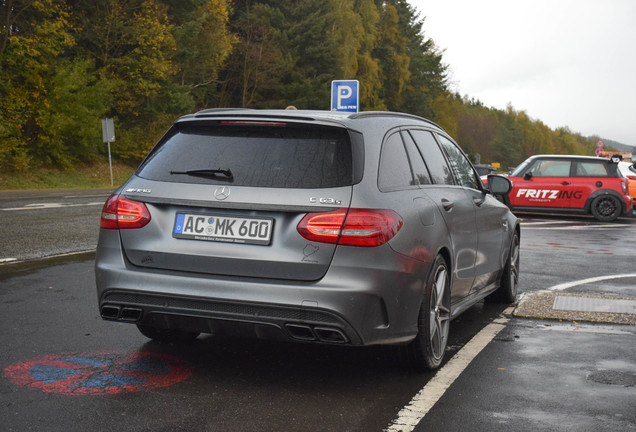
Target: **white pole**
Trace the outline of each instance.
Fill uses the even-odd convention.
[[[110,172],[111,186],[114,186],[113,179],[112,163],[111,158],[110,141],[108,141],[108,150],[109,164]]]

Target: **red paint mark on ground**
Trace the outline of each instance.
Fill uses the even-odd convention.
[[[75,395],[115,394],[132,392],[169,386],[189,378],[192,374],[192,367],[186,362],[172,355],[146,352],[125,353],[111,352],[97,352],[95,353],[67,354],[50,355],[20,362],[10,366],[4,370],[4,376],[17,385],[52,393]]]

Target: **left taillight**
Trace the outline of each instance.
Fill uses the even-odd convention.
[[[151,219],[150,213],[147,207],[144,203],[139,202],[128,199],[121,195],[117,194],[113,194],[107,200],[102,210],[100,221],[100,227],[107,229],[134,229],[144,227]]]
[[[403,225],[403,220],[395,211],[384,209],[365,209],[355,208],[349,209],[343,208],[335,211],[323,213],[308,213],[297,226],[297,231],[305,238],[312,241],[350,246],[371,247],[383,245],[389,241],[396,235]]]

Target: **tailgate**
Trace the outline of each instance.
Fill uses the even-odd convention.
[[[179,194],[172,192],[167,195],[178,195],[180,199],[155,197],[151,198],[128,193],[127,198],[145,202],[151,214],[151,222],[142,229],[120,230],[123,250],[132,264],[142,267],[228,276],[284,279],[309,281],[320,279],[329,268],[336,246],[306,240],[295,229],[306,213],[332,210],[336,208],[318,204],[310,205],[311,198],[328,196],[341,203],[338,207],[349,207],[352,186],[324,190],[297,190],[259,189],[236,187],[225,187],[232,193],[221,203],[201,199],[201,197],[213,197],[219,187],[207,185],[179,185],[183,189]],[[280,203],[283,195],[285,204]]]

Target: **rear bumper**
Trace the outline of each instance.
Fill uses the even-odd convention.
[[[332,266],[323,279],[311,282],[263,279],[237,278],[184,272],[155,270],[134,266],[127,260],[121,250],[116,231],[101,233],[96,259],[96,279],[100,313],[103,319],[223,335],[358,345],[401,343],[411,340],[417,333],[416,323],[424,287],[423,279],[428,271],[427,264],[401,256],[389,248],[339,248],[334,258],[341,266]],[[376,256],[367,262],[384,263],[378,267],[356,267],[355,263],[366,262],[359,257],[360,253],[385,254],[384,258]]]
[[[271,304],[221,301],[212,299],[167,295],[151,294],[129,290],[108,290],[102,297],[100,303],[100,311],[102,318],[109,320],[144,324],[162,328],[177,328],[218,335],[253,336],[269,339],[291,339],[329,343],[361,345],[361,340],[356,331],[345,319],[328,311],[305,307],[293,307]]]

